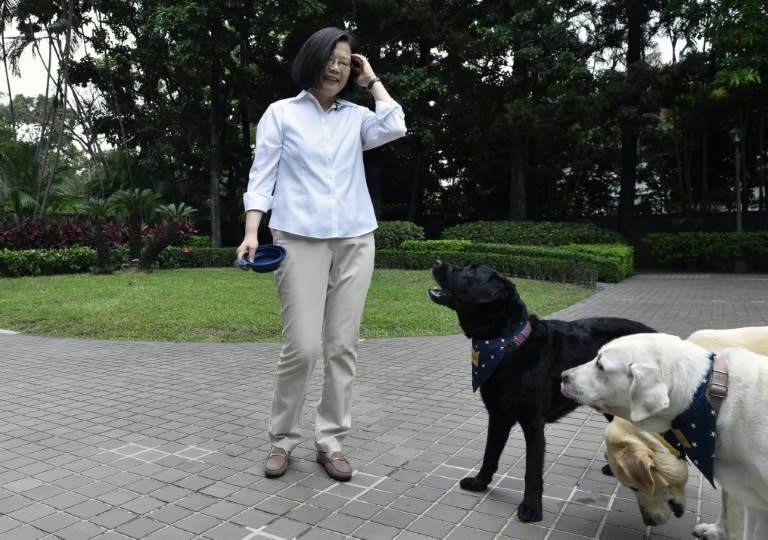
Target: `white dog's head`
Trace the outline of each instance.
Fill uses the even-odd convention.
[[[561,390],[564,395],[579,403],[591,406],[599,411],[628,419],[649,431],[663,432],[670,428],[670,420],[682,411],[670,411],[670,391],[668,385],[671,378],[686,377],[685,371],[692,368],[684,366],[671,366],[675,359],[706,352],[699,347],[669,334],[654,333],[650,334],[635,334],[615,339],[603,346],[592,361],[562,372]]]

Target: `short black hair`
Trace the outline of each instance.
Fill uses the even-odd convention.
[[[353,49],[356,41],[354,35],[347,31],[334,27],[325,27],[312,34],[304,43],[299,50],[293,62],[291,74],[294,82],[303,89],[318,88],[322,85],[322,75],[330,57],[338,42],[347,42]],[[356,87],[354,80],[354,72],[351,72],[346,85],[339,94],[347,93]]]

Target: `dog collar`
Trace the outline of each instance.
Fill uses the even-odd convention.
[[[716,414],[719,414],[720,406],[727,396],[728,388],[728,366],[726,361],[720,356],[715,355],[715,353],[711,353],[710,358],[712,361],[712,374],[708,390],[708,397],[714,409]]]
[[[472,339],[472,353],[471,357],[472,365],[472,378],[473,392],[477,390],[490,376],[502,361],[506,351],[521,346],[529,336],[532,329],[529,320],[525,320],[516,329],[514,333],[508,336],[488,340]]]
[[[672,421],[670,430],[663,434],[664,439],[691,461],[714,487],[714,461],[716,437],[716,412],[708,396],[713,369],[714,353],[709,357],[712,361],[705,376],[697,388],[690,406]]]

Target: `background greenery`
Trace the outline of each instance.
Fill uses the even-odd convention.
[[[461,0],[277,1],[190,0],[116,1],[27,0],[1,3],[3,69],[10,73],[22,53],[34,52],[38,61],[57,56],[60,68],[52,70],[48,94],[19,97],[7,86],[0,113],[0,210],[7,220],[43,221],[50,213],[85,212],[84,201],[109,198],[114,192],[149,189],[164,201],[196,208],[195,225],[216,246],[238,244],[242,233],[241,198],[251,161],[254,126],[270,102],[296,94],[289,77],[290,61],[310,32],[330,24],[348,28],[359,36],[359,46],[406,112],[409,133],[404,139],[366,153],[366,172],[379,219],[411,221],[424,226],[430,239],[450,225],[482,219],[561,220],[585,217],[603,220],[637,245],[630,233],[651,223],[650,215],[675,216],[660,226],[664,232],[704,227],[732,230],[733,222],[710,219],[735,208],[735,153],[740,156],[743,205],[758,219],[744,221],[751,227],[766,227],[766,201],[768,96],[768,18],[763,0],[702,1],[490,0],[479,2]],[[743,142],[735,147],[729,134],[734,127],[743,130]],[[370,94],[362,93],[352,99],[371,107]],[[675,52],[662,59],[659,43]]]
[[[0,279],[0,328],[34,334],[94,339],[229,342],[280,341],[282,326],[273,275],[221,268],[217,269],[187,269],[150,273],[118,272],[109,276],[85,274]],[[362,325],[362,337],[369,338],[457,334],[461,332],[454,311],[429,301],[426,291],[435,285],[429,271],[383,270],[375,270]],[[595,289],[526,280],[514,280],[531,313],[543,316],[568,306],[589,296]]]
[[[473,240],[454,239],[424,240],[424,228],[412,223],[400,221],[388,222],[382,221],[374,232],[377,248],[375,266],[383,268],[414,269],[429,269],[437,258],[458,264],[484,263],[493,266],[496,270],[519,277],[594,285],[596,281],[617,282],[631,275],[634,269],[634,251],[618,233],[578,223],[523,222],[482,222],[479,227],[472,223],[446,229],[444,237],[458,237],[464,234]],[[203,236],[187,236],[178,227],[172,239],[179,245],[170,245],[157,252],[152,259],[138,258],[119,242],[93,242],[85,232],[98,227],[98,223],[77,223],[75,228],[67,219],[63,228],[48,227],[51,234],[35,229],[35,235],[28,234],[29,227],[0,229],[0,276],[15,277],[85,272],[108,273],[117,268],[137,267],[145,271],[157,268],[230,267],[233,262],[233,248],[206,248],[211,243]],[[149,246],[158,245],[158,238],[149,233],[141,241]],[[20,240],[8,249],[3,247],[3,236]],[[31,249],[21,249],[22,242],[28,238]]]

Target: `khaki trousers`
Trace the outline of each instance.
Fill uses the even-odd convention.
[[[365,301],[373,273],[375,246],[373,232],[353,238],[315,239],[272,230],[274,242],[286,248],[287,256],[276,272],[276,284],[281,306],[284,342],[277,368],[269,431],[271,443],[290,452],[301,442],[300,420],[311,376],[318,359],[323,359],[323,379],[321,395],[315,414],[315,446],[318,451],[333,452],[342,450],[342,441],[351,428],[351,403],[358,348],[359,332]]]

